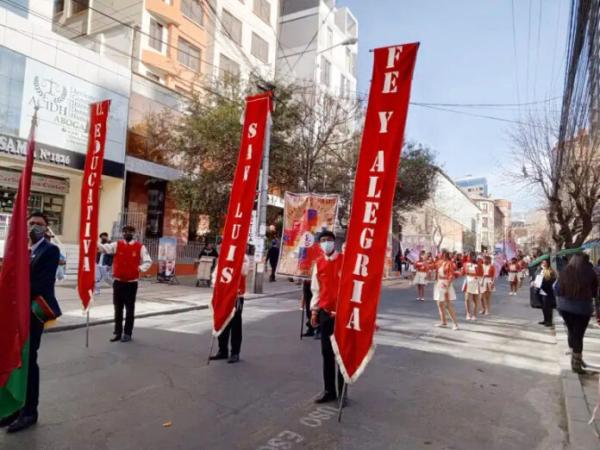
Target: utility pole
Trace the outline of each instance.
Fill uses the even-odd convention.
[[[257,206],[258,214],[257,213],[258,225],[257,227],[258,233],[255,245],[254,264],[254,293],[263,293],[263,282],[266,264],[263,260],[265,243],[267,214],[268,198],[269,159],[272,124],[271,111],[267,116],[267,124],[265,134],[263,153],[262,171],[261,172],[259,197]],[[264,90],[272,90],[271,85],[267,88],[258,87]]]

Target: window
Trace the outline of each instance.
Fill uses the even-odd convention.
[[[487,213],[488,211],[488,204],[487,202],[483,202],[482,205],[482,211]]]
[[[146,74],[147,78],[148,78],[154,81],[159,82],[160,82],[160,77],[157,75],[149,71],[147,71]]]
[[[321,60],[321,76],[320,78],[321,84],[328,86],[330,85],[331,71],[331,64],[326,58],[322,57]]]
[[[488,228],[488,219],[487,217],[483,217],[482,220],[482,227],[484,228]]]
[[[181,7],[182,13],[187,17],[193,21],[199,24],[203,24],[203,10],[199,0],[182,0]]]
[[[72,14],[76,14],[83,11],[87,10],[89,7],[89,0],[75,0],[71,2]]]
[[[342,74],[340,76],[340,89],[339,93],[340,97],[344,97],[347,95],[348,89],[348,81],[346,77]]]
[[[62,195],[58,195],[31,191],[28,202],[28,214],[37,211],[42,211],[48,218],[50,227],[54,234],[58,235],[62,234],[62,226],[64,213],[65,197]],[[0,213],[12,213],[16,196],[16,189],[8,187],[0,187]]]
[[[264,63],[268,63],[269,59],[269,46],[267,42],[255,33],[252,33],[251,54],[257,58]]]
[[[351,71],[352,63],[352,55],[351,51],[347,46],[345,50],[346,56],[346,70]]]
[[[150,36],[149,43],[150,47],[162,52],[163,46],[163,34],[164,26],[153,19],[151,19],[150,24]]]
[[[64,0],[54,0],[54,14],[58,14],[63,12],[64,10]]]
[[[25,72],[26,58],[22,55],[0,46],[0,132],[18,136],[20,127],[20,118],[22,110],[23,96],[23,89]]]
[[[253,10],[254,14],[258,16],[262,20],[266,23],[270,25],[271,5],[267,0],[254,0],[254,5]]]
[[[327,48],[329,48],[333,46],[333,30],[329,27],[328,26],[327,31],[326,40],[327,38],[326,44]]]
[[[178,61],[182,64],[191,69],[197,72],[201,71],[200,70],[201,50],[183,39],[179,38],[178,53]]]
[[[240,72],[240,65],[226,56],[221,53],[219,64],[219,75],[220,79],[225,80],[229,80],[239,78]]]
[[[221,22],[224,29],[224,33],[237,44],[241,46],[242,28],[242,22],[227,11],[223,9],[222,20]]]

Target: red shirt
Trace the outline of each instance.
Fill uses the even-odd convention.
[[[126,282],[137,280],[139,278],[140,274],[139,268],[142,243],[138,241],[136,241],[129,243],[123,240],[118,240],[113,262],[113,275],[115,279]]]
[[[427,262],[423,261],[417,261],[415,264],[415,268],[417,272],[427,272],[428,270],[428,266]]]
[[[337,254],[335,259],[329,259],[322,255],[316,261],[317,278],[319,285],[319,308],[331,312],[336,312],[338,294],[343,258],[343,254]]]

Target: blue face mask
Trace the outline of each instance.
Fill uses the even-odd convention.
[[[335,245],[334,241],[322,241],[324,242],[320,242],[320,246],[324,253],[328,255],[332,253],[334,250],[335,249]]]

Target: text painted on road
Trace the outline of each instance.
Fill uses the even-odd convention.
[[[304,442],[304,436],[296,432],[288,430],[284,430],[270,440],[264,445],[260,446],[257,450],[289,450],[293,448],[295,444],[299,444]],[[324,422],[328,421],[338,414],[338,409],[330,406],[320,406],[299,420],[301,425],[311,428],[316,428],[322,426]]]

